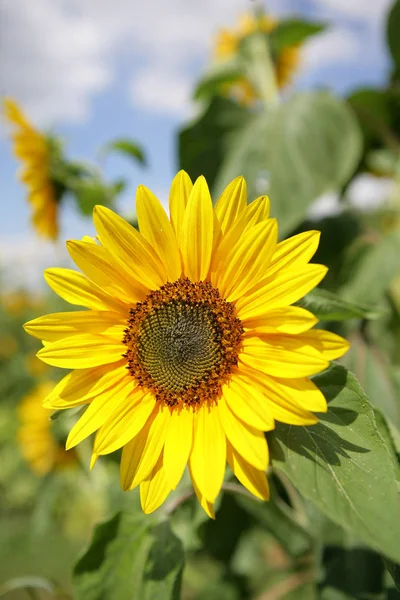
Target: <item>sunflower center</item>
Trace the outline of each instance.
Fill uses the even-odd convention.
[[[238,352],[243,331],[240,320],[236,316],[234,306],[220,297],[218,291],[208,282],[193,283],[188,279],[181,279],[175,282],[166,284],[156,291],[150,293],[144,302],[139,303],[130,312],[130,317],[123,341],[127,346],[126,356],[130,373],[142,386],[154,392],[158,400],[162,401],[171,406],[183,403],[188,404],[197,404],[204,400],[216,400],[220,395],[222,383],[227,380],[238,360]]]

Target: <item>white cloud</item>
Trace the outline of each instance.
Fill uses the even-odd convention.
[[[191,93],[191,89],[190,80],[172,70],[166,69],[155,65],[153,69],[144,69],[138,72],[132,80],[130,88],[130,97],[133,105],[146,108],[146,110],[153,112],[170,113],[180,115],[184,117],[188,110]]]
[[[322,35],[321,34],[311,38],[304,46],[302,53],[303,60],[301,69],[304,71],[326,68],[328,64],[339,63],[345,61],[350,61],[358,55],[359,45],[353,33],[343,28],[330,30]]]
[[[64,244],[60,244],[54,245],[37,239],[34,234],[30,235],[8,235],[4,234],[0,236],[0,262],[2,266],[2,285],[14,289],[20,287],[28,289],[39,289],[45,287],[43,276],[43,271],[47,268],[55,265],[60,266],[72,267],[72,262],[68,255]]]
[[[62,120],[79,120],[88,117],[94,96],[111,86],[117,73],[122,73],[126,80],[126,93],[134,105],[147,110],[181,115],[189,108],[191,86],[210,55],[213,36],[220,27],[234,25],[239,14],[248,11],[251,7],[249,0],[203,0],[197,3],[184,0],[155,0],[139,3],[128,0],[3,0],[0,6],[2,57],[0,65],[0,88],[2,92],[17,97],[24,105],[35,120],[47,124]],[[303,72],[320,73],[326,64],[342,61],[370,60],[376,44],[378,27],[390,0],[375,0],[365,7],[366,0],[314,0],[315,11],[314,18],[327,17],[334,20],[338,26],[310,41],[305,47]],[[268,10],[279,15],[298,11],[297,0],[268,0]],[[355,28],[349,28],[345,21],[350,18],[368,25],[368,34],[372,41],[365,52],[365,41]]]
[[[80,120],[87,116],[92,96],[106,87],[111,82],[111,72],[105,59],[106,44],[102,36],[102,29],[95,20],[67,12],[62,1],[42,0],[5,0],[1,5],[0,12],[2,55],[0,66],[0,81],[2,93],[15,97],[24,105],[35,120],[48,124],[60,119],[67,120]]]
[[[355,17],[360,20],[371,21],[384,13],[392,3],[392,0],[375,0],[371,1],[365,0],[314,0],[315,4],[327,9],[331,9],[335,12],[339,12],[346,16]]]

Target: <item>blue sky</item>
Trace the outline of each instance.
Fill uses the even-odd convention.
[[[171,178],[176,170],[176,131],[193,113],[190,94],[194,82],[206,66],[215,32],[222,26],[233,26],[239,15],[255,5],[249,0],[202,0],[201,4],[182,0],[152,0],[145,4],[137,4],[129,0],[20,0],[7,0],[0,10],[1,34],[4,59],[0,68],[0,92],[17,98],[26,109],[32,120],[40,126],[52,128],[65,139],[68,156],[94,160],[99,147],[113,137],[132,137],[142,144],[150,166],[144,169],[123,158],[111,156],[106,162],[107,177],[126,176],[131,183],[120,204],[122,212],[132,212],[135,185],[144,183],[165,200]],[[308,43],[304,50],[303,65],[295,84],[298,89],[327,85],[342,94],[361,85],[375,85],[384,82],[389,66],[384,39],[385,14],[390,4],[388,0],[270,0],[267,7],[276,16],[292,14],[330,23],[329,30]],[[29,210],[25,200],[25,191],[16,180],[17,166],[3,127],[0,139],[0,172],[2,184],[0,219],[0,265],[17,274],[17,282],[36,282],[41,268],[65,261],[64,240],[92,232],[91,223],[76,214],[73,206],[64,206],[61,239],[56,248],[37,241],[29,225]]]

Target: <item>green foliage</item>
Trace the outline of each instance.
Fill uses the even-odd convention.
[[[313,313],[320,320],[331,321],[339,321],[351,319],[376,319],[382,316],[382,312],[377,311],[345,300],[339,296],[333,293],[323,289],[316,288],[308,294],[300,301],[297,304]]]
[[[129,139],[124,139],[115,140],[108,143],[101,149],[99,153],[101,157],[105,156],[113,152],[116,152],[126,156],[131,159],[143,166],[146,165],[147,161],[143,150],[141,146],[137,143]]]
[[[92,542],[88,550],[75,566],[73,578],[76,600],[105,600],[118,598],[118,600],[156,600],[160,598],[167,600],[178,600],[184,557],[181,542],[172,532],[168,521],[159,522],[138,512],[134,513],[123,512],[118,514],[110,520],[98,526],[95,531]]]
[[[297,19],[288,19],[278,23],[278,26],[273,30],[269,36],[272,51],[275,55],[280,52],[286,47],[293,46],[301,44],[311,36],[315,35],[322,32],[326,29],[326,25],[321,23],[308,22]]]
[[[400,27],[400,4],[399,0],[396,0],[393,5],[389,14],[387,26],[387,35],[388,45],[394,62],[396,67],[400,69],[400,39],[399,35]]]
[[[320,423],[308,428],[279,425],[268,437],[271,449],[272,465],[283,470],[299,491],[331,519],[356,533],[361,540],[394,560],[400,561],[400,522],[398,518],[400,507],[399,489],[394,466],[397,460],[391,448],[386,445],[384,435],[375,417],[374,410],[356,379],[342,367],[334,366],[326,372],[314,378],[329,403],[329,413],[320,416]]]
[[[240,58],[234,57],[229,59],[213,64],[205,75],[200,81],[197,86],[194,93],[194,98],[197,100],[207,99],[217,94],[220,90],[222,85],[228,83],[232,83],[240,77],[242,72]]]
[[[342,288],[343,296],[350,301],[364,303],[372,306],[378,304],[382,303],[384,295],[395,276],[400,273],[399,255],[400,251],[400,230],[396,230],[375,241],[363,255],[353,271],[351,280]]]
[[[214,99],[197,121],[181,132],[179,148],[180,164],[193,177],[204,174],[216,195],[221,192],[226,184],[240,173],[247,179],[250,200],[267,192],[272,201],[272,215],[278,218],[281,235],[285,235],[304,220],[308,206],[320,195],[329,190],[338,188],[345,183],[352,173],[359,159],[360,145],[360,135],[351,113],[343,102],[325,92],[297,94],[282,105],[265,111],[249,113],[231,101],[218,98]]]

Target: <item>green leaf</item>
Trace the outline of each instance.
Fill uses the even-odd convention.
[[[345,300],[333,293],[323,289],[316,288],[301,300],[297,304],[313,313],[320,320],[337,320],[339,321],[351,319],[376,319],[382,316],[382,312],[357,304]]]
[[[387,289],[392,281],[400,272],[400,264],[399,260],[400,250],[400,231],[394,230],[379,240],[366,251],[363,254],[356,268],[348,282],[341,290],[341,294],[348,300],[352,302],[370,305],[375,305],[381,302]]]
[[[312,427],[295,427],[279,424],[275,431],[268,435],[271,451],[272,464],[283,471],[302,494],[309,499],[327,516],[345,528],[354,531],[363,542],[394,560],[400,561],[400,547],[398,541],[400,537],[400,501],[394,464],[396,460],[392,448],[388,447],[375,417],[374,410],[355,377],[342,366],[335,365],[314,379],[329,403],[329,413],[320,416],[320,422]]]
[[[389,48],[394,61],[396,66],[400,68],[400,38],[399,34],[400,28],[400,1],[398,0],[394,2],[394,3],[389,14],[387,25],[387,39]]]
[[[75,566],[73,577],[75,596],[77,600],[156,600],[179,600],[179,595],[184,558],[181,542],[171,531],[169,522],[165,521],[155,525],[154,518],[141,514],[118,513],[115,517],[97,527],[91,544],[88,550]]]
[[[91,216],[94,206],[98,204],[108,206],[112,206],[115,194],[114,186],[108,186],[99,180],[94,178],[74,182],[70,189],[74,195],[81,213],[87,216]]]
[[[351,340],[351,349],[343,359],[347,367],[354,372],[363,388],[373,404],[399,432],[400,430],[400,396],[394,374],[391,366],[380,349],[365,343],[362,338],[357,337]]]
[[[197,121],[181,132],[179,143],[180,165],[193,177],[204,174],[216,197],[231,180],[239,175],[245,176],[248,185],[250,201],[262,194],[269,193],[272,203],[272,215],[278,218],[280,231],[283,236],[303,221],[309,205],[322,193],[341,187],[353,172],[359,160],[361,145],[357,123],[345,103],[325,92],[296,94],[280,107],[266,111],[251,113],[232,102],[221,98],[215,98]]]
[[[143,150],[140,145],[133,141],[129,139],[125,139],[121,138],[108,143],[100,150],[99,155],[102,157],[111,153],[112,152],[116,152],[122,154],[144,166],[147,164],[147,161]]]
[[[361,141],[357,124],[347,106],[340,100],[325,92],[309,92],[295,95],[277,109],[262,113],[254,117],[251,123],[241,129],[231,145],[220,171],[215,186],[217,192],[221,192],[225,185],[239,174],[245,175],[249,188],[249,197],[253,198],[267,192],[271,199],[271,214],[278,219],[281,236],[286,234],[304,220],[309,205],[321,194],[338,188],[345,183],[357,165],[361,149]]]
[[[321,23],[313,23],[295,19],[289,19],[280,22],[276,28],[269,35],[272,52],[275,54],[280,53],[285,47],[297,45],[302,43],[310,36],[318,34],[326,29],[326,25]]]
[[[225,61],[214,63],[206,74],[202,78],[195,89],[194,98],[198,100],[211,97],[220,92],[223,84],[229,83],[233,82],[243,75],[243,66],[237,56],[233,58]]]
[[[197,119],[180,131],[179,137],[179,157],[180,167],[188,172],[192,179],[196,179],[201,173],[205,176],[210,186],[214,183],[219,169],[234,137],[236,130],[251,120],[251,115],[243,108],[231,100],[217,96],[215,96]]]
[[[394,562],[390,560],[385,558],[384,563],[386,567],[391,575],[397,590],[399,590],[400,592],[400,565],[395,563]]]

